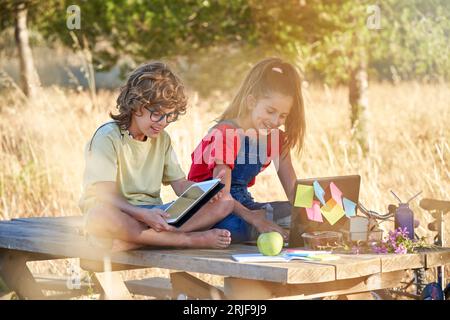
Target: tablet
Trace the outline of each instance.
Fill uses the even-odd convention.
[[[179,226],[186,221],[208,201],[224,187],[224,184],[220,183],[220,179],[213,179],[207,181],[196,183],[192,185],[176,200],[168,207],[164,210],[171,215],[167,219],[168,223],[175,226]]]

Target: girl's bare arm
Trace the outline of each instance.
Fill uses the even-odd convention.
[[[266,219],[263,210],[256,210],[252,211],[244,206],[236,200],[234,200],[234,208],[233,212],[239,216],[245,221],[251,225],[252,225],[261,233],[265,232],[276,231],[283,235],[284,238],[287,238],[287,233],[283,229],[273,222]],[[227,165],[221,164],[217,164],[213,172],[213,176],[215,177],[224,170],[225,172],[221,182],[225,184],[225,189],[228,192],[230,192],[231,182],[231,169]]]
[[[292,203],[295,197],[295,188],[297,177],[294,169],[292,163],[291,157],[289,152],[285,155],[281,155],[277,164],[279,165],[277,172],[280,181],[282,185],[288,200]]]

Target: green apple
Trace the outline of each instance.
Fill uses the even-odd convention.
[[[281,234],[277,232],[266,232],[268,233],[264,233],[260,234],[257,240],[257,246],[259,250],[263,255],[272,256],[278,255],[281,251],[283,247],[284,243],[284,242],[283,238]]]

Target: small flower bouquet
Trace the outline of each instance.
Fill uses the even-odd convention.
[[[385,253],[393,253],[400,254],[413,253],[417,248],[421,248],[426,246],[423,239],[419,240],[415,240],[409,239],[408,235],[409,233],[406,228],[399,228],[393,231],[389,231],[389,236],[380,243],[382,244],[372,246],[372,250],[376,253],[382,254]]]
[[[375,253],[379,254],[388,253],[403,254],[416,252],[420,249],[432,248],[435,246],[426,244],[425,239],[423,238],[419,240],[409,240],[407,228],[399,228],[393,231],[389,231],[387,238],[375,241],[344,241],[340,244],[336,246],[329,246],[319,247],[318,250],[331,250],[335,253],[346,254],[368,254]]]

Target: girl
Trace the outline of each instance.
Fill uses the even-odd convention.
[[[279,202],[261,203],[255,202],[247,188],[255,184],[255,177],[274,160],[278,176],[289,201],[293,202],[296,177],[289,151],[295,147],[299,153],[303,144],[305,129],[304,108],[299,74],[292,65],[277,58],[268,58],[257,63],[246,77],[232,103],[218,119],[218,124],[214,126],[193,152],[189,180],[196,181],[203,181],[215,176],[225,169],[224,184],[235,200],[234,212],[221,221],[215,226],[231,231],[232,243],[255,239],[258,233],[277,231],[287,238],[287,233],[274,222],[290,215],[291,206],[289,202]],[[283,125],[285,131],[280,130]]]

